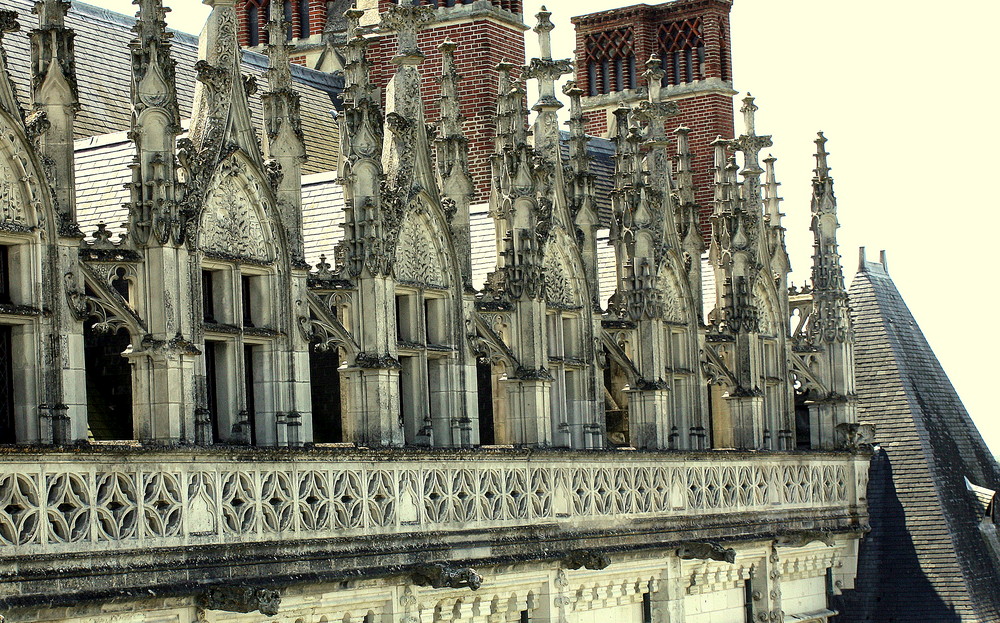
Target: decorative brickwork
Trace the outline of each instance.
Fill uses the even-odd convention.
[[[588,34],[585,39],[585,49],[587,61],[586,67],[590,96],[636,88],[637,63],[634,47],[634,35],[632,26],[607,31]]]
[[[326,0],[282,0],[283,13],[287,28],[287,40],[294,41],[322,34],[326,19]],[[239,0],[237,7],[240,24],[239,38],[241,46],[253,48],[268,43],[267,23],[270,17],[270,0]]]
[[[385,11],[390,5],[397,4],[412,4],[418,6],[428,6],[437,8],[452,7],[472,4],[478,0],[421,0],[403,1],[397,2],[393,0],[379,0],[379,7],[380,12]],[[494,6],[518,15],[522,14],[522,4],[521,0],[490,0]]]

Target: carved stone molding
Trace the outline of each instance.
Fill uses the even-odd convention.
[[[412,571],[412,582],[418,586],[427,586],[435,588],[469,588],[477,591],[482,585],[482,577],[473,569],[466,567],[455,567],[442,563],[421,564]]]
[[[735,563],[736,551],[732,548],[724,548],[721,544],[710,542],[685,542],[680,545],[676,551],[677,556],[684,560],[695,559],[721,561],[731,563]]]
[[[281,598],[278,590],[249,587],[225,586],[211,589],[199,597],[198,602],[201,607],[206,609],[240,613],[247,613],[257,611],[266,616],[275,616],[278,612]]]
[[[568,569],[573,570],[583,568],[591,570],[603,570],[611,564],[611,559],[606,553],[598,551],[588,550],[581,551],[573,552],[563,559],[562,564]]]
[[[780,536],[774,540],[775,545],[786,547],[802,547],[816,541],[822,542],[828,546],[832,547],[835,543],[833,534],[827,531],[811,531],[810,530],[793,532]]]
[[[874,442],[875,428],[874,424],[858,423],[841,423],[836,426],[836,431],[838,439],[838,447],[852,451],[861,451],[870,449]]]

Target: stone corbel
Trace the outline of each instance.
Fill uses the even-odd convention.
[[[825,545],[833,547],[835,543],[833,534],[827,531],[797,531],[785,534],[776,538],[774,542],[776,546],[789,547],[802,547],[816,541],[824,542]]]
[[[736,553],[734,548],[725,548],[720,544],[712,542],[684,542],[676,549],[676,555],[680,558],[685,560],[696,559],[721,561],[731,563],[735,563]]]
[[[843,449],[855,452],[859,451],[870,450],[874,442],[875,428],[874,424],[860,423],[841,423],[836,426],[836,431],[838,440],[837,445],[839,449]]]
[[[441,563],[420,564],[412,571],[412,580],[415,585],[436,588],[469,588],[477,591],[482,585],[482,577],[473,569],[466,567],[456,567]]]
[[[584,550],[571,553],[562,560],[563,567],[572,570],[583,568],[591,570],[603,570],[611,564],[611,559],[606,553],[592,550]]]
[[[280,594],[278,590],[249,587],[224,586],[211,589],[200,596],[197,601],[199,606],[204,609],[240,613],[248,613],[258,611],[265,616],[274,616],[278,614],[280,603]]]

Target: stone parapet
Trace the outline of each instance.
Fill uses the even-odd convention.
[[[212,450],[162,451],[36,452],[5,458],[0,483],[0,556],[7,557],[266,541],[291,538],[308,539],[433,531],[510,528],[553,522],[579,529],[591,522],[652,518],[663,520],[732,513],[856,508],[867,469],[866,460],[850,454],[775,453],[764,456],[738,452],[644,453],[528,451],[438,452]]]

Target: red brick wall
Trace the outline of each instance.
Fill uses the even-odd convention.
[[[489,194],[491,173],[489,156],[493,153],[495,129],[493,122],[498,95],[498,75],[494,67],[503,60],[521,67],[525,61],[524,37],[520,30],[512,26],[483,19],[463,23],[433,25],[419,34],[418,41],[421,50],[427,57],[420,67],[426,121],[433,124],[440,119],[439,101],[440,87],[437,81],[441,74],[441,55],[437,48],[446,38],[459,45],[454,55],[460,78],[461,111],[465,118],[464,131],[469,141],[469,164],[477,190],[476,201],[487,201]],[[380,88],[387,85],[396,67],[389,62],[396,52],[396,36],[389,35],[370,45],[367,57],[371,66],[371,81]]]

